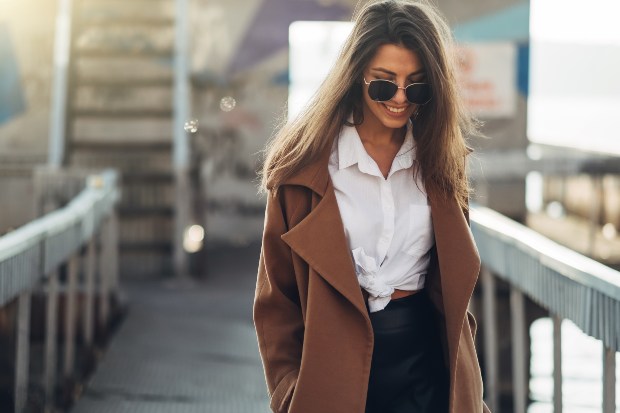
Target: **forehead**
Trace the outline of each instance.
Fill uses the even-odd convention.
[[[414,51],[398,45],[392,44],[385,44],[378,47],[373,57],[370,61],[367,69],[371,69],[377,67],[381,67],[397,74],[408,75],[421,69],[423,69],[423,65],[418,55]]]

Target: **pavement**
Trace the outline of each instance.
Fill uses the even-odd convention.
[[[260,246],[255,244],[242,248],[220,248],[208,253],[207,276],[200,280],[180,283],[171,279],[121,283],[128,297],[129,313],[113,338],[96,370],[71,411],[77,413],[269,413],[269,402],[252,319],[252,306]]]

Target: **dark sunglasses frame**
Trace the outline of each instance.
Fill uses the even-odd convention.
[[[425,82],[415,82],[403,87],[398,86],[395,82],[385,79],[374,79],[369,82],[364,78],[363,79],[364,83],[369,86],[368,91],[370,97],[373,101],[382,102],[391,100],[400,88],[401,89],[405,90],[405,94],[409,103],[423,105],[427,103],[431,100],[432,96],[430,92],[430,85]],[[414,93],[414,89],[419,89],[420,87],[427,88],[428,98],[424,101],[414,101],[410,100],[410,95]],[[393,89],[393,93],[388,97],[387,95],[383,96],[379,96],[379,89],[386,86]]]

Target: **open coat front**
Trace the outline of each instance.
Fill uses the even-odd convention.
[[[374,340],[373,331],[365,303],[365,294],[357,280],[327,165],[329,154],[329,144],[319,160],[309,165],[282,185],[276,195],[272,190],[268,196],[254,307],[254,321],[273,413],[364,413]],[[483,390],[480,370],[474,344],[476,321],[467,308],[480,268],[479,256],[470,231],[467,218],[456,201],[449,202],[430,200],[436,244],[425,286],[436,309],[446,364],[450,372],[450,413],[480,413],[489,411],[482,399]]]

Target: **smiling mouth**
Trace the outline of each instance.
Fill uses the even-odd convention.
[[[404,112],[406,109],[406,107],[402,108],[397,108],[389,106],[384,104],[385,107],[391,112],[396,114]]]

